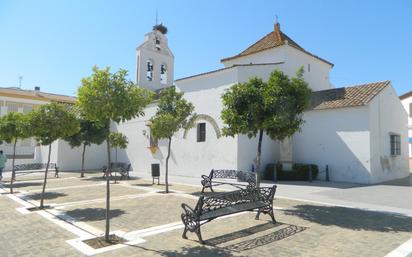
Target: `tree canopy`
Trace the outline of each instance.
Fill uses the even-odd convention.
[[[140,116],[144,115],[144,109],[151,101],[153,93],[149,90],[137,87],[133,82],[127,80],[127,71],[122,69],[114,73],[110,73],[110,68],[100,69],[95,65],[92,75],[82,79],[82,85],[78,90],[78,99],[77,104],[88,120],[100,122],[105,124],[111,121],[118,123],[124,121]]]
[[[78,132],[80,128],[79,122],[76,118],[75,114],[69,111],[67,106],[63,104],[55,103],[50,103],[48,104],[42,105],[35,110],[30,113],[30,117],[32,133],[37,141],[42,145],[49,145],[59,138],[64,138],[72,135]]]
[[[21,113],[15,112],[11,112],[0,118],[0,140],[4,141],[8,143],[13,143],[15,140],[20,139],[29,138],[31,135],[31,130],[28,116]]]
[[[190,127],[194,116],[193,114],[194,106],[189,102],[183,98],[183,93],[176,91],[175,87],[169,87],[162,90],[158,103],[157,110],[155,116],[151,120],[151,124],[150,128],[153,136],[158,139],[170,138],[178,131],[182,128]]]

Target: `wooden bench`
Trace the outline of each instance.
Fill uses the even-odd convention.
[[[201,235],[200,226],[216,218],[240,212],[257,210],[257,214],[255,218],[259,219],[260,213],[268,214],[274,223],[276,223],[273,211],[273,200],[277,186],[272,187],[250,188],[228,192],[215,194],[211,196],[200,196],[195,208],[193,209],[186,204],[182,203],[183,212],[180,216],[185,227],[182,237],[187,240],[186,232],[188,231],[196,233],[200,243],[204,243]]]
[[[213,186],[223,185],[224,184],[228,184],[237,188],[241,189],[245,187],[252,188],[256,186],[256,174],[252,172],[241,171],[235,170],[225,170],[227,169],[218,170],[212,169],[209,175],[201,175],[202,179],[201,183],[203,187],[202,194],[206,188],[210,188],[213,193]],[[239,182],[248,182],[246,184],[236,183]],[[233,181],[234,178],[237,182]]]
[[[121,176],[120,180],[121,179],[125,178],[130,179],[129,173],[131,166],[131,164],[130,163],[118,162],[112,162],[110,166],[111,166],[110,173],[110,177],[112,177],[112,173],[115,172],[119,172],[119,173]],[[107,166],[103,166],[102,170],[104,179],[106,176],[106,174]]]
[[[47,165],[47,163],[32,163],[28,164],[19,164],[14,166],[14,169],[17,177],[17,174],[23,174],[21,175],[34,173],[41,172],[45,172]],[[57,163],[49,163],[49,170],[53,170],[55,171],[55,175],[54,175],[57,179],[59,176],[59,170],[56,164]]]

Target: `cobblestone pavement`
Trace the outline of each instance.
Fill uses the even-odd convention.
[[[246,213],[213,221],[202,226],[202,233],[207,245],[200,245],[195,235],[189,232],[189,241],[181,238],[182,228],[143,237],[146,242],[99,254],[97,256],[277,256],[325,256],[329,257],[346,256],[384,256],[395,248],[412,237],[412,218],[389,214],[281,199],[274,199],[275,213],[278,224],[272,224],[268,216],[262,215],[260,220],[255,220],[253,213]],[[160,192],[164,190],[163,186],[151,186],[151,182],[140,179],[134,179],[111,186],[112,194],[111,208],[112,212],[111,229],[129,232],[177,222],[180,222],[180,204],[184,202],[194,207],[201,188],[185,185],[174,184],[169,188],[176,193],[166,195]],[[22,205],[10,199],[9,195],[3,193],[0,197],[0,256],[85,256],[65,242],[78,236],[58,226],[37,213],[23,215],[15,209]],[[61,212],[100,231],[104,229],[104,204],[105,188],[99,174],[87,174],[88,178],[80,179],[76,173],[62,173],[64,179],[49,179],[47,204],[56,204]],[[28,181],[19,181],[16,185],[26,196],[36,200],[40,186],[36,184],[38,179],[33,177]]]

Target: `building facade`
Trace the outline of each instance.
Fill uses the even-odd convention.
[[[310,108],[303,115],[305,123],[301,131],[285,142],[276,142],[265,136],[262,148],[262,167],[279,161],[294,163],[316,163],[322,172],[328,166],[331,180],[369,184],[409,176],[407,146],[408,148],[407,115],[390,81],[386,81],[338,88],[334,88],[329,81],[329,72],[333,68],[333,64],[307,51],[281,31],[279,23],[276,23],[272,31],[254,44],[238,54],[221,60],[224,68],[176,80],[175,85],[179,90],[185,93],[184,97],[194,104],[197,115],[197,123],[195,128],[185,131],[180,131],[173,137],[170,167],[171,174],[198,177],[203,174],[207,174],[212,169],[228,169],[251,170],[256,157],[257,147],[257,138],[250,139],[243,135],[233,137],[223,137],[220,132],[223,125],[220,115],[222,108],[221,95],[234,84],[245,82],[252,76],[257,76],[267,80],[271,72],[277,69],[290,76],[294,76],[297,70],[303,66],[305,71],[304,77],[313,91]],[[129,138],[128,149],[116,153],[119,160],[131,163],[135,172],[150,172],[150,164],[159,163],[163,171],[167,147],[166,141],[153,142],[150,132],[150,118],[156,113],[156,102],[145,110],[145,116],[112,127],[123,133]],[[170,85],[166,83],[153,85],[153,81],[160,81],[162,73],[153,68],[169,59],[168,70],[173,71],[173,55],[168,47],[164,45],[160,49],[169,49],[163,55],[157,48],[159,31],[154,30],[147,35],[144,44],[137,49],[138,62],[137,77],[138,85],[157,91]],[[165,34],[161,33],[163,37],[161,42],[167,43]]]
[[[408,114],[408,132],[409,150],[409,163],[411,171],[412,169],[412,91],[409,92],[404,94],[399,97],[405,109]]]
[[[68,96],[42,92],[38,86],[33,90],[26,90],[14,87],[2,87],[0,90],[0,116],[3,116],[10,112],[16,112],[27,113],[41,105],[52,102],[56,102],[68,104],[74,104],[76,98]],[[76,148],[72,149],[64,140],[57,140],[52,145],[51,161],[57,164],[61,171],[81,170],[81,158],[82,148]],[[16,164],[39,163],[47,163],[48,147],[39,145],[32,137],[31,139],[18,140],[16,147]],[[101,146],[91,145],[86,153],[87,159],[85,163],[86,169],[98,169],[102,167],[102,157],[105,158],[105,147]],[[6,164],[6,171],[11,169],[12,164],[11,159],[13,155],[13,144],[4,143],[0,145],[0,149],[4,151],[9,160]]]

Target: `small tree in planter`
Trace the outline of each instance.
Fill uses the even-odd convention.
[[[151,101],[153,93],[149,90],[137,87],[134,83],[126,79],[127,71],[122,69],[115,73],[110,73],[110,68],[100,69],[95,66],[91,76],[82,79],[82,85],[78,90],[78,96],[77,105],[87,119],[102,124],[109,124],[113,122],[117,123],[144,115],[144,109]],[[106,179],[106,217],[105,240],[110,243],[110,186],[109,179],[111,159],[109,132],[106,137],[108,161]]]
[[[67,137],[78,132],[79,128],[79,123],[74,114],[68,110],[66,105],[55,103],[52,103],[43,105],[30,113],[30,121],[33,135],[40,144],[45,146],[48,145],[48,156],[43,185],[40,206],[40,208],[44,208],[44,196],[46,187],[48,171],[50,162],[51,149],[52,143],[58,139]]]
[[[11,112],[0,118],[0,134],[1,140],[13,145],[12,171],[12,175],[10,183],[10,193],[13,194],[13,183],[15,179],[15,167],[16,145],[19,140],[25,139],[31,137],[31,133],[30,122],[28,116],[21,113],[15,112]]]
[[[158,139],[168,139],[168,151],[166,159],[166,168],[165,177],[166,193],[169,193],[168,174],[168,163],[170,156],[172,137],[174,134],[182,128],[188,128],[194,125],[192,121],[194,117],[193,113],[194,107],[190,102],[183,98],[183,93],[176,92],[175,87],[169,87],[161,91],[157,111],[155,115],[151,120],[151,132],[154,137]]]
[[[296,76],[291,79],[280,71],[276,70],[271,73],[267,83],[256,77],[251,78],[248,82],[235,84],[222,96],[223,104],[223,108],[221,116],[226,125],[222,130],[224,135],[233,137],[237,134],[242,134],[246,135],[250,138],[258,136],[258,142],[256,162],[257,187],[260,185],[261,150],[263,134],[266,133],[271,139],[281,141],[299,131],[303,123],[302,114],[309,102],[311,91],[307,84],[303,78],[303,68],[300,68],[297,72]]]
[[[64,138],[65,142],[66,140],[72,148],[77,147],[83,146],[81,168],[81,176],[83,179],[85,168],[84,169],[86,147],[92,144],[100,145],[106,140],[109,129],[109,124],[102,124],[88,120],[81,116],[78,118],[80,126],[80,130],[75,134],[68,137]]]

